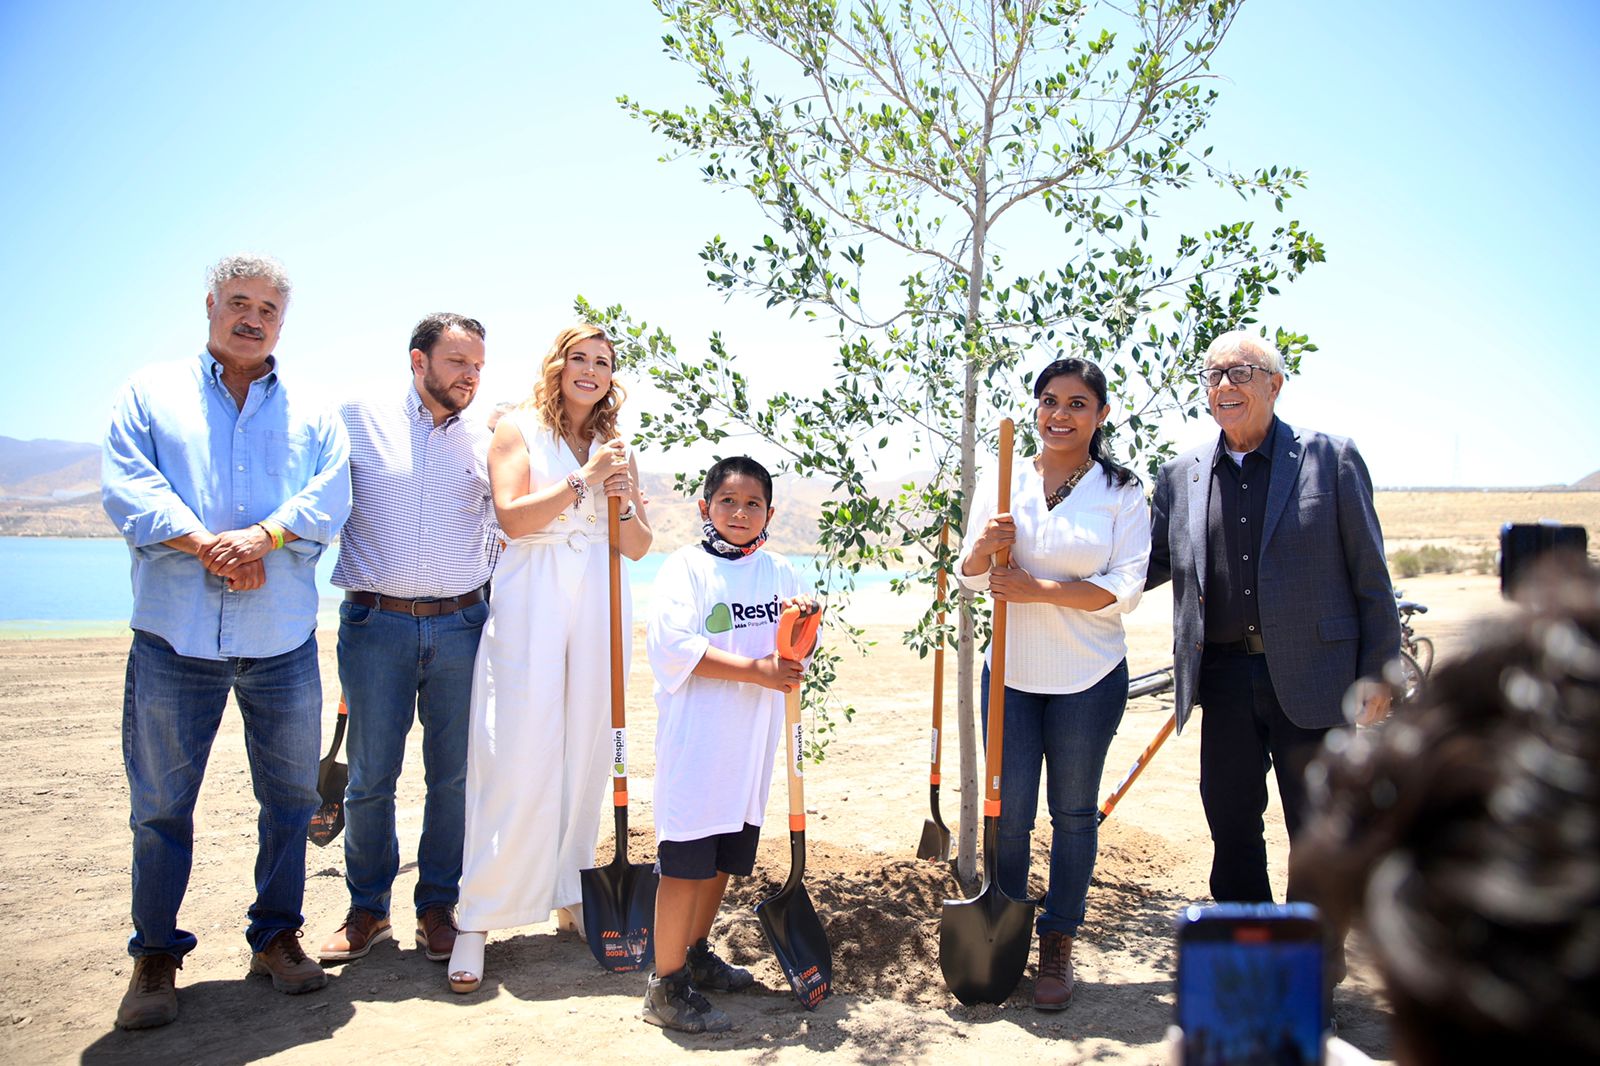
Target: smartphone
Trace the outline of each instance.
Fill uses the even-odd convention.
[[[1328,1009],[1323,970],[1323,924],[1315,906],[1298,904],[1224,904],[1187,907],[1177,918],[1178,967],[1175,1016],[1182,1031],[1185,1066],[1240,1066],[1244,1064],[1321,1064]]]
[[[1586,557],[1588,539],[1586,527],[1579,525],[1564,525],[1546,520],[1535,523],[1505,523],[1500,530],[1499,571],[1502,596],[1514,597],[1516,581],[1537,558],[1553,553],[1567,553],[1581,561]]]

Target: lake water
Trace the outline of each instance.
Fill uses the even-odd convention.
[[[125,542],[117,539],[40,538],[0,537],[0,637],[55,635],[74,636],[125,631],[132,604],[129,579],[130,561]],[[329,580],[338,549],[326,551],[317,565],[321,597],[319,620],[325,625],[334,625],[342,591],[332,586]],[[647,604],[650,587],[667,554],[653,552],[638,562],[624,560],[634,593],[641,604]],[[861,574],[857,580],[860,588],[887,584],[890,573]],[[801,572],[802,580],[815,579],[816,569],[808,557],[791,557]]]

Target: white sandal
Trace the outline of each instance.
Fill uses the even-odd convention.
[[[469,994],[478,990],[481,985],[484,971],[484,953],[486,941],[486,931],[460,931],[457,936],[448,965],[448,977],[450,989],[457,994]]]

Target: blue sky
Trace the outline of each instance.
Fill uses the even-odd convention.
[[[195,353],[204,345],[203,269],[227,250],[266,249],[285,261],[297,287],[279,351],[287,371],[331,397],[405,386],[408,329],[423,312],[450,308],[480,317],[490,329],[485,399],[520,398],[550,337],[570,320],[573,294],[624,303],[690,344],[721,328],[760,386],[783,385],[796,367],[827,367],[830,340],[750,301],[724,302],[703,287],[697,249],[712,233],[753,241],[759,220],[744,199],[700,184],[693,163],[658,164],[665,145],[615,106],[618,93],[669,106],[692,98],[685,73],[660,54],[658,17],[647,2],[609,0],[558,10],[534,4],[136,5],[21,1],[0,5],[0,125],[8,148],[0,176],[0,312],[20,337],[0,402],[6,436],[97,440],[116,384],[141,363]],[[1257,3],[1246,6],[1215,65],[1223,95],[1207,141],[1239,165],[1284,161],[1308,169],[1313,183],[1290,207],[1328,246],[1329,260],[1286,289],[1264,318],[1310,333],[1321,349],[1286,386],[1279,410],[1289,421],[1355,437],[1380,485],[1515,485],[1569,482],[1600,468],[1600,378],[1594,316],[1600,217],[1591,195],[1600,163],[1592,105],[1600,96],[1600,4],[1535,1],[1518,13],[1487,3]],[[1175,427],[1179,444],[1201,440],[1208,424]],[[664,470],[681,461],[668,454],[644,465]]]

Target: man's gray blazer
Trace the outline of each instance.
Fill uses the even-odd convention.
[[[1294,429],[1280,420],[1275,434],[1258,569],[1258,604],[1268,668],[1279,703],[1290,720],[1304,728],[1326,728],[1346,723],[1341,704],[1346,689],[1359,677],[1380,677],[1384,665],[1399,654],[1399,624],[1368,472],[1355,446],[1345,438]],[[1207,517],[1216,439],[1162,466],[1153,499],[1152,547],[1147,588],[1172,580],[1176,711],[1180,732],[1194,704],[1204,643],[1204,601],[1207,564]]]

